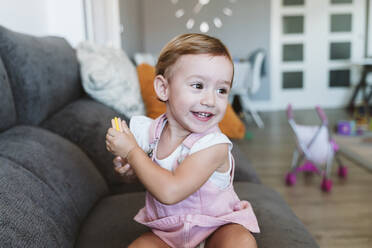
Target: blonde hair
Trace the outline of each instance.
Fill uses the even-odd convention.
[[[184,34],[177,36],[170,41],[165,46],[161,51],[156,65],[156,75],[161,75],[165,77],[170,76],[169,72],[171,68],[182,55],[193,54],[209,54],[213,56],[224,56],[228,58],[231,62],[233,64],[231,56],[227,48],[219,39],[204,34],[190,33],[188,34]]]

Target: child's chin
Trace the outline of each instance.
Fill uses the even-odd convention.
[[[192,130],[189,130],[193,133],[202,133],[206,131],[212,127],[214,125],[205,125],[201,126],[194,126],[190,128]]]

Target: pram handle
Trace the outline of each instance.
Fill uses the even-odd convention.
[[[287,111],[287,116],[288,120],[293,119],[294,115],[293,116],[292,105],[290,104],[288,104]]]
[[[328,120],[326,115],[322,108],[318,105],[317,104],[316,109],[318,114],[320,118],[324,124],[328,124]]]

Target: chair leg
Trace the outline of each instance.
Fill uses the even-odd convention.
[[[257,125],[259,128],[263,128],[264,126],[264,124],[262,120],[255,109],[253,108],[248,96],[244,95],[245,96],[240,96],[241,101],[245,116],[246,115],[247,115],[248,110]]]

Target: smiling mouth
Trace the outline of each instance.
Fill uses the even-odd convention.
[[[192,112],[192,113],[198,120],[203,121],[207,121],[211,119],[214,115],[214,114],[207,112]]]

